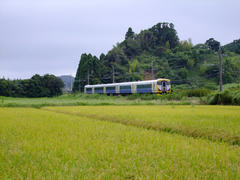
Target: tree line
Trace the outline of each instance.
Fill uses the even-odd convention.
[[[0,96],[21,97],[50,97],[57,96],[62,94],[62,90],[61,90],[64,86],[63,82],[60,79],[53,75],[47,74],[43,76],[36,74],[29,79],[21,80],[11,80],[3,79],[5,78],[0,79]]]
[[[240,82],[240,39],[223,46],[219,42],[212,38],[201,44],[193,45],[191,39],[180,41],[177,32],[172,23],[163,22],[159,23],[148,29],[144,30],[137,34],[130,26],[125,35],[125,39],[121,42],[116,44],[107,54],[102,54],[98,57],[91,54],[82,54],[78,65],[73,88],[75,92],[83,91],[86,84],[101,84],[116,82],[121,82],[143,80],[151,79],[153,74],[154,78],[170,78],[173,84],[183,88],[196,88],[198,87],[215,88],[219,80],[219,63],[217,52],[220,46],[223,54],[223,83],[231,83]],[[0,79],[0,96],[25,97],[50,97],[62,94],[61,88],[65,85],[61,80],[53,75],[48,74],[41,76],[36,74],[32,78],[24,80],[12,80]]]
[[[191,39],[183,41],[180,41],[173,24],[164,22],[165,23],[159,23],[146,30],[142,30],[139,34],[135,33],[131,27],[129,27],[125,35],[124,41],[118,43],[106,54],[101,54],[99,58],[90,54],[82,54],[78,66],[74,84],[73,91],[83,91],[84,86],[87,84],[93,84],[119,82],[150,79],[152,70],[154,74],[154,78],[170,78],[175,85],[184,85],[184,87],[201,87],[205,86],[210,88],[215,87],[219,80],[219,63],[216,48],[220,47],[220,43],[212,38],[201,44],[193,45]],[[239,44],[240,40],[235,40],[234,42],[222,47],[224,55],[223,58],[223,83],[239,82],[240,78],[238,71],[240,72],[240,48]]]

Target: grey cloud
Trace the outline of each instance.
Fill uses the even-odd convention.
[[[0,24],[3,25],[0,29],[0,77],[4,76],[11,78],[29,78],[35,73],[43,74],[46,73],[52,73],[57,75],[66,74],[75,74],[81,53],[90,53],[99,56],[101,52],[105,53],[109,50],[118,42],[122,41],[128,27],[131,26],[135,32],[148,28],[159,22],[165,21],[174,23],[181,40],[192,38],[194,44],[205,42],[206,39],[213,37],[225,44],[230,42],[235,39],[239,38],[239,28],[240,28],[238,8],[240,5],[239,1],[229,0],[180,0],[172,0],[168,1],[160,0],[134,0],[130,1],[124,0],[119,1],[105,0],[93,0],[89,1],[65,0],[38,1],[22,0],[4,0],[0,2]]]

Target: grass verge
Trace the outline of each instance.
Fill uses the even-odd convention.
[[[182,97],[178,95],[164,95],[160,96],[154,95],[141,95],[119,96],[115,96],[97,95],[75,94],[71,94],[69,95],[65,95],[57,97],[49,98],[19,98],[5,97],[1,97],[0,107],[30,107],[39,108],[47,106],[83,106],[90,105],[88,106],[115,105],[156,105],[163,104],[188,105],[193,103],[196,104],[200,102],[200,100],[195,98],[190,98]]]

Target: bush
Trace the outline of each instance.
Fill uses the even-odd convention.
[[[202,89],[191,89],[186,91],[186,96],[191,97],[201,97],[206,96],[210,94],[211,90],[207,89],[200,88]]]
[[[204,83],[203,86],[203,88],[211,90],[217,90],[218,88],[218,86],[214,83]]]
[[[214,105],[218,104],[227,105],[233,104],[231,105],[240,105],[240,91],[238,90],[233,91],[227,90],[226,90],[222,92],[218,92],[209,96],[208,97],[208,104]]]
[[[155,94],[135,94],[129,95],[125,98],[128,100],[134,100],[138,99],[143,100],[181,100],[185,97],[184,93],[180,92],[182,91],[178,91],[170,94],[163,94],[159,95]]]
[[[201,97],[209,95],[212,91],[208,89],[200,88],[198,89],[194,89],[180,90],[176,90],[176,94],[180,95],[182,97]]]
[[[223,89],[225,90],[229,89],[234,90],[240,90],[240,84],[236,83],[230,83],[232,84],[227,84],[223,85]]]
[[[239,91],[234,94],[232,102],[237,105],[240,105],[240,91]]]
[[[126,97],[128,98],[126,99],[131,100],[135,100],[139,98],[141,96],[138,94],[132,94]]]

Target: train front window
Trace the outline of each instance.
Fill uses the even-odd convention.
[[[170,82],[166,81],[162,81],[162,85],[165,86],[170,85]]]
[[[168,81],[161,81],[157,82],[157,85],[160,87],[165,87],[170,85],[170,82]]]

